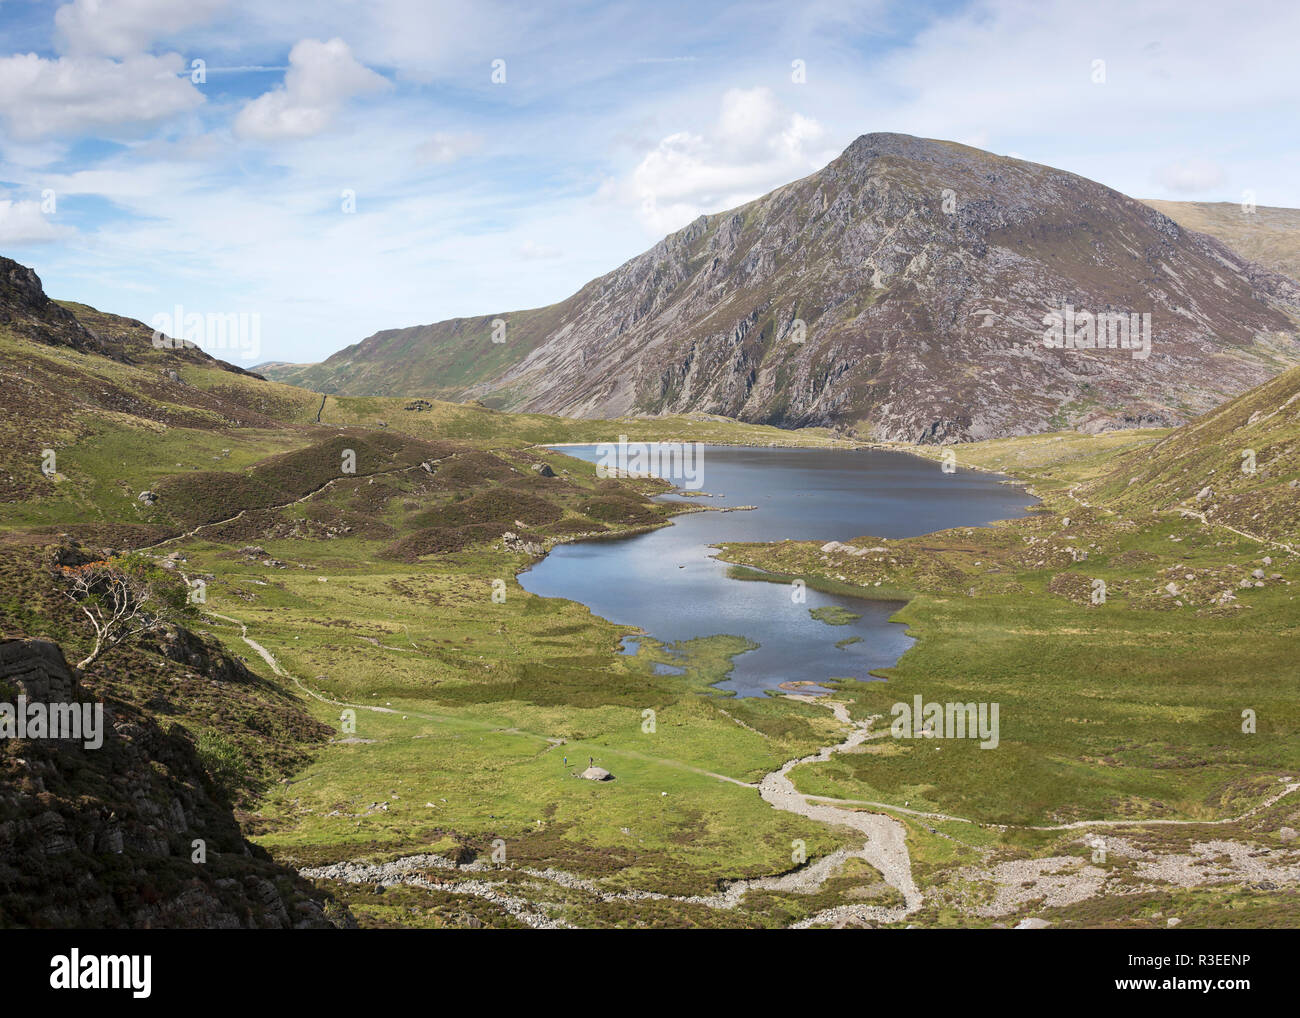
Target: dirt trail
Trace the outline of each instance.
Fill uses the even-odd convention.
[[[1220,527],[1247,539],[1266,545],[1284,550],[1291,554],[1295,554],[1296,549],[1288,543],[1274,540],[1250,533],[1225,523],[1211,520],[1204,513],[1184,507],[1179,506],[1161,511],[1166,514],[1177,514],[1184,517],[1194,518],[1207,527]]]
[[[1297,550],[1290,544],[1250,533],[1225,523],[1208,519],[1205,513],[1182,506],[1158,510],[1165,515],[1176,514],[1184,517],[1197,519],[1202,525],[1209,527],[1219,527],[1257,543],[1282,549],[1294,555]],[[1087,502],[1075,494],[1076,489],[1082,485],[1074,484],[1065,492],[1066,496],[1082,507],[1106,513],[1113,516],[1118,515],[1115,511],[1103,506],[1097,506]]]
[[[148,545],[137,547],[135,551],[142,552],[158,548],[168,544],[195,536],[203,530],[224,525],[241,519],[249,512],[270,512],[298,505],[314,497],[340,481],[354,481],[364,478],[372,478],[389,474],[407,472],[420,468],[424,464],[416,464],[376,471],[369,474],[351,475],[347,474],[332,478],[298,498],[283,503],[250,509],[244,509],[229,517],[199,525],[187,531]],[[438,463],[441,459],[426,461],[432,463]]]
[[[1233,824],[1250,818],[1300,788],[1300,782],[1285,781],[1284,787],[1248,810],[1236,816],[1209,820],[1161,819],[1104,819],[1084,820],[1055,825],[1033,825],[1005,824],[978,821],[968,818],[901,807],[893,804],[866,800],[841,799],[812,795],[806,796],[810,801],[877,808],[929,820],[960,823],[997,830],[1022,830],[1052,832],[1084,829],[1096,827],[1115,828],[1133,828],[1151,826],[1209,826]]]
[[[841,849],[786,875],[738,880],[718,894],[681,897],[646,891],[608,891],[580,877],[554,869],[514,871],[599,897],[601,901],[670,900],[734,910],[751,890],[813,894],[850,858],[861,858],[880,871],[885,880],[903,895],[905,905],[892,908],[858,904],[835,907],[801,921],[798,927],[844,920],[895,922],[919,908],[923,899],[913,880],[903,825],[882,814],[835,808],[798,792],[787,775],[800,764],[827,761],[834,753],[852,749],[872,737],[871,720],[853,722],[844,703],[799,694],[787,694],[790,699],[829,707],[837,720],[851,729],[844,740],[809,756],[792,759],[754,784],[668,759],[605,747],[605,753],[656,762],[747,788],[755,788],[770,806],[825,824],[849,828],[865,835],[864,845],[858,850]],[[500,889],[502,882],[472,880],[444,886],[423,875],[430,867],[465,872],[495,872],[495,867],[480,863],[458,864],[434,855],[413,856],[387,864],[342,863],[302,871],[306,876],[360,883],[407,883],[490,899],[528,925],[546,929],[564,925]],[[275,675],[292,682],[308,696],[332,706],[439,721],[466,721],[436,715],[336,700],[312,689],[282,667],[270,651],[248,635],[246,623],[208,609],[207,615],[240,627],[241,639],[265,661]],[[511,729],[520,735],[543,736]],[[484,724],[485,729],[501,730],[495,726]]]
[[[714,895],[676,896],[641,889],[610,890],[593,881],[558,869],[510,868],[508,872],[559,889],[579,892],[603,902],[672,901],[726,910],[736,909],[751,890],[811,895],[820,889],[850,858],[862,859],[878,871],[904,898],[901,906],[846,904],[823,910],[794,924],[795,928],[851,922],[897,923],[920,908],[924,898],[913,879],[904,825],[880,810],[939,821],[958,822],[1004,830],[1010,828],[1051,832],[1096,828],[1136,828],[1150,826],[1207,826],[1231,824],[1249,818],[1300,788],[1300,782],[1287,781],[1283,788],[1239,816],[1214,820],[1089,820],[1042,826],[986,824],[966,818],[905,808],[886,803],[800,794],[788,775],[799,765],[829,761],[833,754],[850,750],[884,734],[872,732],[873,717],[855,723],[843,702],[801,694],[787,694],[787,698],[826,707],[849,731],[843,740],[810,755],[790,760],[755,784],[665,758],[605,747],[606,754],[658,763],[757,791],[770,806],[820,823],[850,829],[865,836],[861,849],[840,849],[780,876],[740,879]],[[534,902],[518,896],[519,884],[491,877],[503,868],[482,862],[460,863],[427,853],[380,864],[346,862],[301,871],[310,878],[385,885],[406,884],[481,898],[498,905],[521,922],[535,928],[560,928],[568,925]],[[312,689],[283,667],[269,650],[247,635],[246,623],[210,610],[206,614],[240,627],[242,640],[260,656],[276,675],[291,682],[315,700],[334,706],[440,722],[475,724],[464,719],[337,700]],[[476,876],[471,879],[444,882],[429,876],[432,869]],[[511,728],[509,732],[551,742],[546,736]],[[507,731],[489,723],[480,723],[485,731]]]
[[[896,923],[921,906],[923,899],[912,878],[910,856],[906,844],[906,831],[902,824],[883,814],[838,808],[798,792],[789,777],[791,771],[802,764],[828,761],[833,754],[854,748],[871,738],[872,719],[853,723],[845,704],[792,693],[788,698],[818,703],[831,709],[837,720],[851,728],[848,735],[841,743],[824,748],[815,754],[790,761],[761,780],[759,787],[762,798],[772,806],[825,824],[852,828],[866,836],[861,850],[836,852],[813,866],[791,875],[788,890],[813,891],[848,858],[861,858],[880,872],[887,883],[902,893],[904,904],[901,908],[862,905],[845,905],[826,910],[798,923],[796,927],[849,920]]]

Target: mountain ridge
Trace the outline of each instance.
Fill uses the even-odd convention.
[[[1144,198],[1144,203],[1165,214],[1187,229],[1212,236],[1243,256],[1293,280],[1300,280],[1300,209],[1266,206],[1244,207],[1242,203],[1224,202],[1178,202]]]
[[[564,300],[546,307],[381,331],[311,367],[266,367],[271,377],[332,392],[476,399],[500,409],[591,417],[700,411],[779,426],[834,425],[885,440],[948,441],[1029,433],[1063,425],[1091,428],[1178,423],[1300,361],[1295,335],[1300,286],[1138,201],[1080,176],[952,143],[894,134],[867,134],[823,169],[730,211],[700,217]],[[1071,358],[1038,347],[1044,313],[1066,307],[1151,314],[1156,338],[1153,359],[1138,369],[1108,351],[1071,351]],[[505,342],[493,343],[490,332],[503,321]]]

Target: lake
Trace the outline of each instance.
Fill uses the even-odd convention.
[[[611,622],[635,626],[662,643],[723,634],[744,637],[761,646],[735,656],[733,673],[719,687],[744,696],[759,695],[783,682],[851,677],[869,681],[871,670],[893,665],[912,642],[901,625],[887,622],[900,605],[806,590],[806,603],[793,603],[789,584],[734,580],[713,556],[717,543],[789,539],[849,542],[861,536],[903,538],[959,526],[981,526],[995,520],[1020,517],[1035,500],[1020,487],[1000,483],[1001,475],[960,470],[945,474],[937,462],[892,452],[707,446],[702,449],[701,490],[720,497],[680,499],[674,493],[659,498],[708,505],[755,505],[755,511],[701,512],[676,517],[671,526],[629,537],[561,544],[517,579],[532,594],[576,600]],[[811,617],[810,610],[836,605],[862,617],[846,624],[831,625]],[[590,462],[599,461],[595,445],[557,450]],[[669,469],[664,479],[682,483]]]

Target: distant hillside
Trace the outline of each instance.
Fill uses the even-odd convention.
[[[1209,521],[1224,524],[1277,541],[1300,544],[1300,370],[1290,370],[1176,430],[1157,443],[1121,458],[1114,470],[1088,487],[1089,499],[1104,500],[1124,512],[1185,510],[1204,515]]]
[[[1295,280],[1300,280],[1300,209],[1259,206],[1247,214],[1238,203],[1211,203],[1146,200],[1147,204],[1163,213],[1185,228],[1207,234],[1221,241],[1240,255]]]
[[[160,349],[154,343],[154,329],[140,321],[104,312],[76,302],[53,300],[45,294],[40,278],[31,268],[0,255],[0,329],[45,345],[66,347],[82,352],[97,353],[122,362],[164,368],[181,364],[205,365],[244,375],[253,374],[244,369],[212,357],[192,343],[168,338],[168,344]]]
[[[783,426],[839,424],[878,438],[936,442],[1030,433],[1062,427],[1106,428],[1182,422],[1299,361],[1300,286],[1133,199],[1077,175],[951,143],[894,134],[863,135],[826,168],[737,209],[701,218],[557,305],[381,332],[315,365],[265,368],[271,376],[328,392],[473,398],[501,408],[592,417],[701,411]],[[1127,351],[1045,349],[1043,317],[1065,309],[1152,315],[1152,353],[1138,361]]]
[[[192,344],[160,349],[153,345],[153,330],[141,322],[101,312],[85,305],[49,300],[33,270],[0,258],[0,502],[14,502],[56,488],[59,476],[43,473],[44,450],[57,451],[102,429],[118,414],[137,426],[161,431],[174,426],[209,429],[272,427],[312,420],[320,397],[269,381],[238,367],[213,358]]]

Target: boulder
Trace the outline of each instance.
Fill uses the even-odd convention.
[[[613,780],[613,775],[608,771],[603,768],[592,766],[584,770],[580,775],[581,778],[594,781],[608,781]]]
[[[548,463],[537,463],[532,466],[532,470],[542,477],[554,477],[555,473]]]

